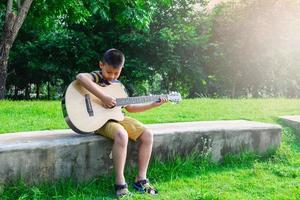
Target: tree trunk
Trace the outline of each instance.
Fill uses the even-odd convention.
[[[0,57],[0,99],[3,99],[5,95],[5,87],[7,75],[7,58],[5,61],[5,58]]]
[[[39,99],[40,94],[39,89],[39,85],[40,84],[36,83],[36,99]]]
[[[47,97],[49,101],[50,99],[50,82],[48,80],[47,87]]]
[[[23,1],[23,3],[21,7],[20,6],[20,2],[22,1],[18,1],[19,12],[17,16],[14,14],[13,7],[13,0],[8,0],[4,25],[4,31],[2,35],[0,47],[0,100],[4,98],[5,94],[5,90],[7,74],[7,70],[9,54],[12,45],[24,21],[33,0],[27,0]]]
[[[13,22],[15,19],[15,15],[12,13],[11,13],[7,15],[6,19],[6,23],[4,26],[3,38],[0,45],[0,99],[3,99],[5,95],[5,90],[7,74],[7,67],[8,63],[9,53],[11,46],[11,30],[13,26]]]
[[[197,93],[197,84],[200,84],[196,81],[195,81],[192,86],[189,90],[189,93],[188,98],[195,98]]]
[[[30,99],[30,84],[28,84],[25,88],[25,99],[28,100]]]
[[[16,85],[15,84],[14,91],[14,99],[17,99],[18,93],[18,89]]]
[[[236,96],[236,81],[233,81],[232,86],[231,94],[231,98],[235,98]]]
[[[169,83],[170,83],[168,79],[167,75],[162,74],[162,79],[161,83],[162,89],[166,91],[167,95],[169,92],[170,88]]]

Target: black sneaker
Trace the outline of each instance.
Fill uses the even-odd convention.
[[[115,189],[115,195],[117,199],[124,198],[122,197],[127,197],[132,195],[132,193],[130,193],[128,189],[128,185],[126,183],[123,185],[118,185],[116,184],[114,185]]]

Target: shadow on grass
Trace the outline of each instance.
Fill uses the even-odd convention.
[[[8,185],[4,186],[0,192],[3,200],[14,199],[113,199],[114,197],[113,189],[114,179],[114,174],[109,174],[104,176],[100,176],[90,181],[77,183],[69,179],[61,180],[54,183],[31,184],[27,184],[22,180],[17,181]],[[164,182],[168,182],[176,179],[185,178],[190,178],[211,173],[222,173],[225,171],[232,171],[252,168],[254,163],[258,160],[262,162],[267,158],[250,153],[244,153],[239,156],[227,155],[221,163],[213,163],[208,157],[204,157],[198,153],[193,153],[185,157],[178,156],[167,161],[153,160],[149,167],[148,177],[152,183],[157,184]],[[130,191],[133,191],[132,184],[137,171],[137,167],[129,168],[127,165],[126,176]]]
[[[212,173],[217,174],[227,172],[236,172],[242,170],[253,169],[258,162],[271,173],[280,177],[296,178],[300,176],[295,167],[290,162],[294,154],[300,152],[300,140],[295,135],[294,130],[286,126],[280,121],[277,123],[283,126],[283,144],[274,155],[271,151],[262,157],[253,153],[243,153],[239,155],[228,155],[219,163],[212,162],[210,158],[197,153],[193,153],[187,156],[176,156],[166,161],[156,160],[154,158],[149,167],[148,176],[151,182],[155,185],[165,182],[169,182],[178,179],[191,178],[208,175]],[[69,179],[61,180],[54,183],[44,183],[36,185],[27,184],[21,180],[5,186],[0,187],[0,195],[3,200],[10,199],[114,199],[113,189],[114,179],[114,174],[112,173],[104,176],[100,176],[90,181],[82,182],[78,183]],[[137,171],[137,167],[132,167],[126,166],[126,176],[129,186],[130,191],[133,191],[132,184]],[[215,199],[211,195],[208,199]]]
[[[300,136],[296,134],[296,129],[293,128],[289,126],[281,119],[277,119],[276,122],[283,127],[284,134],[283,135],[283,142],[284,142],[290,145],[293,151],[300,152]]]

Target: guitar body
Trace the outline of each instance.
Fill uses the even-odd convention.
[[[79,81],[75,80],[68,87],[64,95],[62,102],[62,108],[65,120],[69,126],[72,130],[78,133],[91,133],[97,130],[103,126],[108,120],[123,121],[124,117],[121,106],[117,106],[111,109],[106,109],[100,99],[87,90],[81,85]],[[99,86],[99,89],[104,93],[113,97],[118,98],[126,98],[127,95],[122,84],[117,82],[105,87]]]

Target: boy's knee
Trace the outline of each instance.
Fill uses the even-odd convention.
[[[115,133],[114,140],[114,141],[120,145],[125,146],[127,145],[128,141],[128,135],[126,131],[124,130],[119,130],[119,131]]]
[[[147,129],[142,133],[142,134],[141,138],[140,138],[142,142],[147,143],[152,143],[153,141],[153,133]]]

